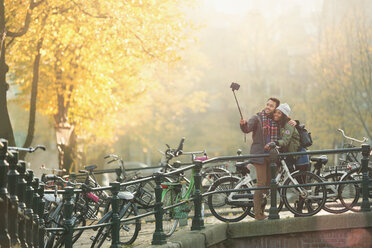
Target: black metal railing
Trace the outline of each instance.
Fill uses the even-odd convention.
[[[271,189],[271,206],[269,212],[269,219],[279,219],[276,203],[276,193],[278,188],[291,186],[279,186],[275,180],[276,162],[279,156],[290,155],[309,155],[343,153],[348,152],[362,152],[363,157],[361,162],[363,179],[358,181],[339,182],[343,183],[362,183],[362,199],[361,211],[370,211],[369,192],[368,185],[370,181],[367,174],[370,149],[370,145],[364,145],[360,148],[351,148],[302,152],[279,154],[273,150],[269,154],[228,156],[222,156],[203,161],[195,161],[195,164],[166,173],[155,173],[151,176],[128,182],[112,182],[109,186],[90,189],[93,191],[110,190],[112,197],[112,209],[113,213],[111,221],[105,223],[74,228],[72,219],[74,202],[74,194],[78,194],[83,191],[68,186],[56,192],[63,195],[64,207],[63,213],[64,217],[63,227],[53,228],[46,228],[44,221],[44,211],[45,205],[44,194],[55,194],[54,190],[44,190],[44,184],[39,182],[39,179],[34,177],[32,170],[26,170],[26,162],[18,160],[18,151],[9,151],[6,140],[0,138],[0,247],[11,247],[17,245],[24,247],[44,247],[44,232],[62,232],[66,247],[72,247],[72,238],[75,231],[111,226],[111,245],[116,248],[119,244],[120,223],[143,218],[151,215],[155,215],[155,230],[153,235],[152,244],[157,245],[166,244],[166,237],[163,230],[163,212],[168,209],[179,206],[188,202],[179,202],[171,206],[163,207],[162,198],[162,189],[161,185],[167,177],[187,170],[194,169],[194,176],[195,188],[193,196],[188,200],[194,202],[194,215],[192,221],[191,230],[202,230],[204,226],[202,207],[202,199],[206,196],[217,193],[242,191],[247,189],[235,189],[223,191],[215,191],[202,194],[201,187],[202,178],[201,170],[205,164],[226,161],[240,161],[258,157],[270,157],[271,161],[272,179],[269,187],[250,188],[250,190]],[[156,185],[155,190],[155,205],[154,210],[131,218],[119,219],[120,203],[118,196],[119,188],[143,182],[154,180]],[[303,184],[306,185],[337,184],[337,182],[323,182],[316,184]]]

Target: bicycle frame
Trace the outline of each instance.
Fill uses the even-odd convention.
[[[293,172],[291,174],[283,158],[280,161],[282,166],[279,167],[278,173],[275,178],[275,181],[280,185],[281,185],[288,179],[292,180],[291,181],[294,185],[298,185],[299,183],[297,180],[292,177]],[[242,189],[242,186],[246,186],[249,188],[254,188],[255,186],[251,177],[248,173],[246,176],[242,177],[238,183],[234,188],[235,189]],[[240,199],[232,199],[240,192],[232,192],[228,197],[229,202],[238,202],[242,200]],[[308,195],[306,191],[306,190],[301,187],[296,187],[297,188],[295,189],[299,191],[301,196],[306,196]]]
[[[188,184],[187,189],[188,190],[184,191],[183,193],[181,189],[181,194],[177,194],[176,202],[177,201],[187,200],[189,199],[191,194],[195,191],[194,173],[194,169],[191,169],[191,179],[189,180],[185,180],[187,179],[184,175],[180,176],[182,177],[182,181],[179,182],[182,184]],[[162,199],[163,199],[166,193],[170,190],[175,190],[175,188],[176,186],[171,183],[167,183],[167,182],[161,184],[164,189],[162,193]]]

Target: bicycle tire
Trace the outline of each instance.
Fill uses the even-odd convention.
[[[86,226],[86,221],[84,217],[80,215],[79,215],[75,221],[74,226],[72,227],[85,226]],[[82,234],[84,230],[78,230],[80,231],[75,231],[73,236],[72,239],[72,244],[73,244],[79,239]],[[65,242],[64,237],[60,237],[53,246],[55,248],[59,248],[63,247]]]
[[[223,168],[218,167],[214,166],[206,169],[203,171],[202,172],[202,188],[206,191],[211,187],[214,182],[220,178],[228,175],[229,173],[229,171]]]
[[[237,222],[243,219],[248,215],[254,218],[253,207],[253,198],[252,201],[252,206],[237,207],[235,204],[229,204],[227,201],[228,196],[232,193],[216,193],[208,196],[208,205],[211,212],[216,218],[224,222]],[[212,186],[210,187],[210,191],[234,189],[236,185],[240,180],[239,178],[230,176],[228,177],[223,177],[214,182]],[[230,209],[238,209],[240,210],[235,216],[230,214]],[[238,192],[241,194],[248,193],[252,193],[248,188],[246,192]],[[225,205],[229,207],[222,209]]]
[[[106,227],[101,227],[97,232],[97,233],[94,239],[93,240],[91,247],[92,248],[97,247],[97,248],[102,246],[103,242],[106,240],[107,234],[108,233],[103,233],[103,232]],[[95,246],[96,244],[97,242],[97,246]]]
[[[360,183],[351,183],[347,184],[341,184],[339,188],[339,190],[340,200],[345,207],[349,210],[353,211],[354,212],[360,212],[361,210],[362,196],[361,198],[362,192],[362,184]],[[342,181],[357,180],[362,180],[362,175],[361,168],[355,168],[348,172],[341,180]],[[367,171],[369,179],[370,178],[372,178],[372,168],[368,167],[368,171]],[[369,191],[371,196],[371,189],[369,190]]]
[[[303,186],[300,188],[307,194],[301,197],[299,191],[296,189],[299,187],[285,188],[282,189],[282,195],[284,203],[288,210],[297,216],[301,216],[305,217],[314,215],[323,209],[326,199],[327,193],[325,185],[319,185],[315,186]],[[305,171],[297,171],[291,174],[294,179],[298,182],[299,180],[308,183],[306,184],[315,183],[319,183],[323,182],[321,178],[313,173]],[[284,183],[284,185],[293,185],[293,184],[289,177]]]
[[[170,237],[175,231],[179,222],[179,220],[175,218],[175,208],[169,208],[171,209],[164,210],[163,213],[163,230],[164,234],[166,237]],[[164,208],[175,204],[177,200],[177,193],[172,189],[167,189],[162,198],[163,205],[163,209]]]
[[[120,227],[119,240],[120,245],[129,245],[133,243],[137,238],[139,232],[141,228],[141,224],[139,219],[134,219],[136,220],[132,220],[125,222],[120,223]],[[120,216],[120,219],[125,219],[137,216],[139,215],[138,210],[135,204],[130,202],[123,208],[126,208],[126,206],[129,206],[127,210],[124,212],[122,216]]]
[[[56,212],[57,210],[57,206],[59,206],[55,203],[51,203],[49,204],[49,208],[48,215],[43,216],[45,217],[46,228],[47,227],[58,227],[57,223],[59,222],[59,214],[60,208],[58,212]],[[47,248],[52,248],[54,243],[55,237],[56,236],[55,232],[47,232],[45,233],[44,242],[44,247]]]
[[[327,192],[327,198],[325,204],[323,208],[326,211],[330,213],[338,214],[343,213],[348,211],[349,209],[345,207],[345,205],[341,202],[338,187],[339,189],[339,185],[328,185],[326,186]],[[344,173],[336,172],[334,172],[329,174],[324,177],[325,182],[336,182],[340,181]],[[330,187],[335,187],[337,191],[335,191]],[[333,194],[337,194],[335,195],[333,197]]]

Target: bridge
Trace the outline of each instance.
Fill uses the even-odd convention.
[[[44,191],[44,185],[39,184],[39,178],[34,178],[32,170],[25,175],[25,162],[18,161],[18,153],[9,151],[7,147],[7,142],[2,140],[0,151],[0,213],[0,247],[16,246],[20,244],[28,244],[28,247],[43,247],[43,239],[46,233],[60,232],[62,241],[65,247],[72,247],[74,231],[85,230],[87,235],[93,227],[102,228],[107,227],[110,233],[111,246],[108,242],[107,247],[119,247],[119,236],[121,223],[139,219],[146,224],[146,218],[152,218],[152,229],[149,233],[152,238],[143,236],[149,242],[137,245],[140,247],[150,247],[150,242],[158,247],[211,247],[215,248],[226,247],[360,247],[371,247],[372,242],[371,233],[372,216],[369,199],[370,195],[368,172],[368,165],[370,148],[367,144],[359,148],[290,153],[294,154],[327,154],[351,151],[362,152],[363,157],[360,169],[363,176],[362,180],[354,180],[342,182],[326,182],[305,184],[318,187],[339,183],[348,184],[357,183],[362,185],[360,191],[362,198],[360,212],[335,215],[321,215],[299,218],[284,215],[277,209],[276,193],[279,187],[274,176],[269,187],[272,194],[269,219],[262,221],[255,221],[232,223],[208,223],[204,217],[202,197],[224,191],[201,192],[201,169],[204,164],[212,161],[241,160],[249,159],[251,155],[220,157],[204,161],[197,161],[192,165],[166,173],[157,173],[150,177],[128,182],[113,182],[107,187],[90,188],[88,192],[98,192],[104,190],[112,191],[112,206],[111,217],[105,222],[93,226],[87,225],[76,227],[73,214],[74,200],[74,196],[83,193],[88,193],[83,189],[75,189],[69,186],[62,190],[58,190],[58,194],[63,194],[63,221],[60,227],[51,228],[45,227],[44,216],[44,194],[54,194],[54,190]],[[155,190],[156,201],[154,210],[128,219],[119,217],[119,206],[120,202],[119,193],[121,186],[135,185],[150,180],[155,180],[156,185]],[[163,178],[190,169],[194,169],[195,191],[193,196],[186,201],[182,201],[170,206],[163,206],[161,199]],[[188,227],[177,232],[171,238],[167,239],[163,231],[163,214],[165,210],[184,205],[190,201],[194,202],[191,225],[191,232]],[[261,156],[270,156],[272,172],[276,171],[276,162],[279,154],[274,152]],[[84,236],[83,243],[90,237]],[[77,242],[74,246],[84,247]],[[284,186],[288,188],[294,186],[288,185]],[[226,192],[238,191],[234,189]],[[260,188],[249,188],[253,190]]]

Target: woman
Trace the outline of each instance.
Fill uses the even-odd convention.
[[[300,137],[297,129],[289,124],[287,123],[290,121],[289,116],[291,110],[288,104],[285,103],[278,106],[274,112],[273,118],[275,122],[276,121],[280,128],[280,138],[274,143],[281,147],[281,152],[290,152],[307,151],[300,146]],[[298,157],[291,156],[286,159],[287,166],[290,168],[295,167],[295,170],[306,171],[310,168],[310,164],[308,155],[302,155]]]

